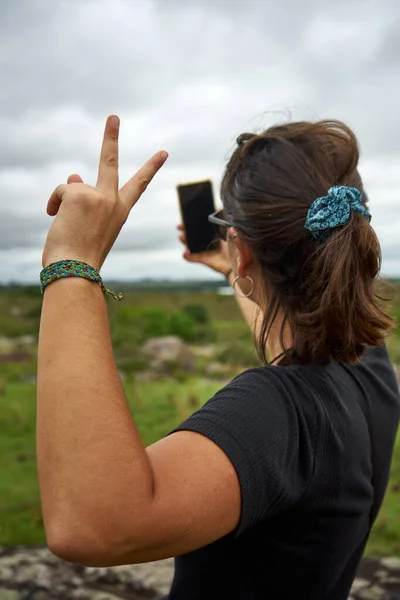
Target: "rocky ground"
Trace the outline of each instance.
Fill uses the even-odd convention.
[[[61,561],[44,548],[18,547],[18,548],[0,548],[0,600],[117,600],[121,599],[138,600],[152,600],[168,592],[173,572],[173,560],[126,567],[96,569],[81,567]]]
[[[86,568],[68,564],[56,558],[44,548],[19,548],[0,548],[0,600],[153,600],[168,592],[173,572],[173,561],[169,560],[135,566],[100,569]],[[400,600],[400,558],[384,558],[380,559],[364,559],[353,587],[351,600]]]
[[[353,587],[351,598],[355,600],[400,600],[400,558],[395,557],[378,559],[364,558],[361,564],[355,581]]]

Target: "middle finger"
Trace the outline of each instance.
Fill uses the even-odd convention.
[[[99,163],[98,178],[96,186],[105,191],[118,191],[118,148],[119,126],[120,124],[118,116],[112,115],[107,119],[105,128]]]

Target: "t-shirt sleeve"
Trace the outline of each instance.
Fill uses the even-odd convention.
[[[360,365],[365,371],[373,373],[375,377],[378,377],[383,384],[388,387],[390,391],[397,393],[399,392],[399,387],[396,376],[396,373],[391,363],[387,348],[386,343],[382,343],[379,347],[368,347],[365,351],[361,359]]]
[[[240,535],[259,521],[298,502],[305,492],[313,470],[314,460],[314,439],[315,429],[296,401],[297,393],[294,382],[289,380],[284,382],[278,377],[278,369],[272,367],[246,371],[221,390],[199,410],[173,431],[190,430],[204,435],[215,443],[226,453],[237,473],[241,490],[241,516],[236,535]]]

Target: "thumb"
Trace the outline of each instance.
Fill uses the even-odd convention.
[[[212,257],[209,256],[209,252],[193,253],[191,253],[189,249],[186,249],[183,254],[183,257],[186,261],[194,263],[199,263],[203,264],[207,266],[211,266],[212,261]]]
[[[195,254],[190,252],[190,250],[186,249],[183,254],[183,257],[186,261],[191,262],[197,263],[198,262],[202,262],[200,254]]]
[[[77,174],[71,174],[68,178],[67,182],[68,184],[73,183],[83,183],[83,181],[81,177]]]

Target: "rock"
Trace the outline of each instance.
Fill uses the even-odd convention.
[[[127,376],[126,373],[120,370],[118,370],[118,374],[121,381],[121,382],[125,382],[127,380]]]
[[[223,364],[219,362],[212,362],[205,366],[205,374],[210,377],[217,378],[226,376],[229,372],[230,372],[231,368],[229,365]]]
[[[142,352],[150,358],[165,361],[173,361],[178,359],[182,352],[186,351],[187,347],[183,340],[176,336],[164,336],[166,337],[151,338],[142,346]]]
[[[2,351],[9,350],[13,348],[14,344],[13,340],[3,336],[0,336],[0,350]]]
[[[65,562],[52,555],[46,548],[22,547],[0,548],[0,600],[120,600],[124,599],[135,600],[153,600],[168,593],[173,575],[173,559],[137,565],[108,568],[85,568]],[[400,559],[393,557],[379,559],[363,558],[349,600],[400,600]]]
[[[24,335],[13,339],[14,344],[18,346],[29,346],[36,345],[37,341],[36,337],[32,335]]]
[[[0,354],[0,362],[7,363],[14,363],[23,362],[31,359],[32,357],[31,353],[21,350],[16,350],[14,351]]]
[[[198,357],[206,358],[211,359],[216,354],[217,350],[216,346],[214,345],[207,345],[205,346],[191,346],[191,349],[194,355]]]
[[[43,590],[50,590],[53,586],[53,579],[51,567],[48,565],[42,564],[32,560],[26,561],[19,559],[19,569],[14,574],[14,582],[22,587],[26,586],[31,581],[35,581],[35,586]]]
[[[394,557],[386,557],[388,558],[383,558],[381,559],[381,563],[385,569],[390,569],[398,571],[398,572],[400,576],[400,558]]]
[[[20,600],[20,595],[17,591],[9,589],[0,589],[0,600]]]
[[[369,585],[369,581],[361,578],[356,578],[356,579],[353,584],[352,588],[352,592],[358,592]]]
[[[186,371],[193,371],[195,368],[195,362],[193,354],[183,340],[176,336],[164,336],[166,337],[153,338],[149,339],[142,347],[142,352],[150,360],[150,368],[159,371],[167,372],[173,367]]]
[[[26,346],[31,346],[36,345],[37,341],[36,337],[32,335],[25,335],[17,337],[10,338],[3,336],[0,337],[0,349],[6,351],[11,350],[17,347]]]
[[[65,562],[54,556],[45,548],[15,547],[17,548],[0,548],[0,600],[119,600],[123,598],[133,600],[152,600],[169,591],[173,573],[173,561],[169,560],[146,564],[111,568],[87,568]]]
[[[388,597],[384,589],[380,587],[375,585],[376,586],[369,586],[365,588],[360,592],[359,597],[364,600],[382,600],[388,598]]]
[[[364,558],[359,566],[357,578],[353,586],[352,597],[356,600],[398,600],[400,597],[400,559],[393,557],[385,558]]]
[[[142,371],[138,373],[135,373],[134,378],[135,382],[146,382],[169,379],[165,376],[165,374],[155,371],[149,370],[145,371]],[[170,379],[173,379],[172,376]]]
[[[37,379],[36,375],[28,375],[20,377],[19,381],[23,383],[26,383],[34,385],[37,383]]]

